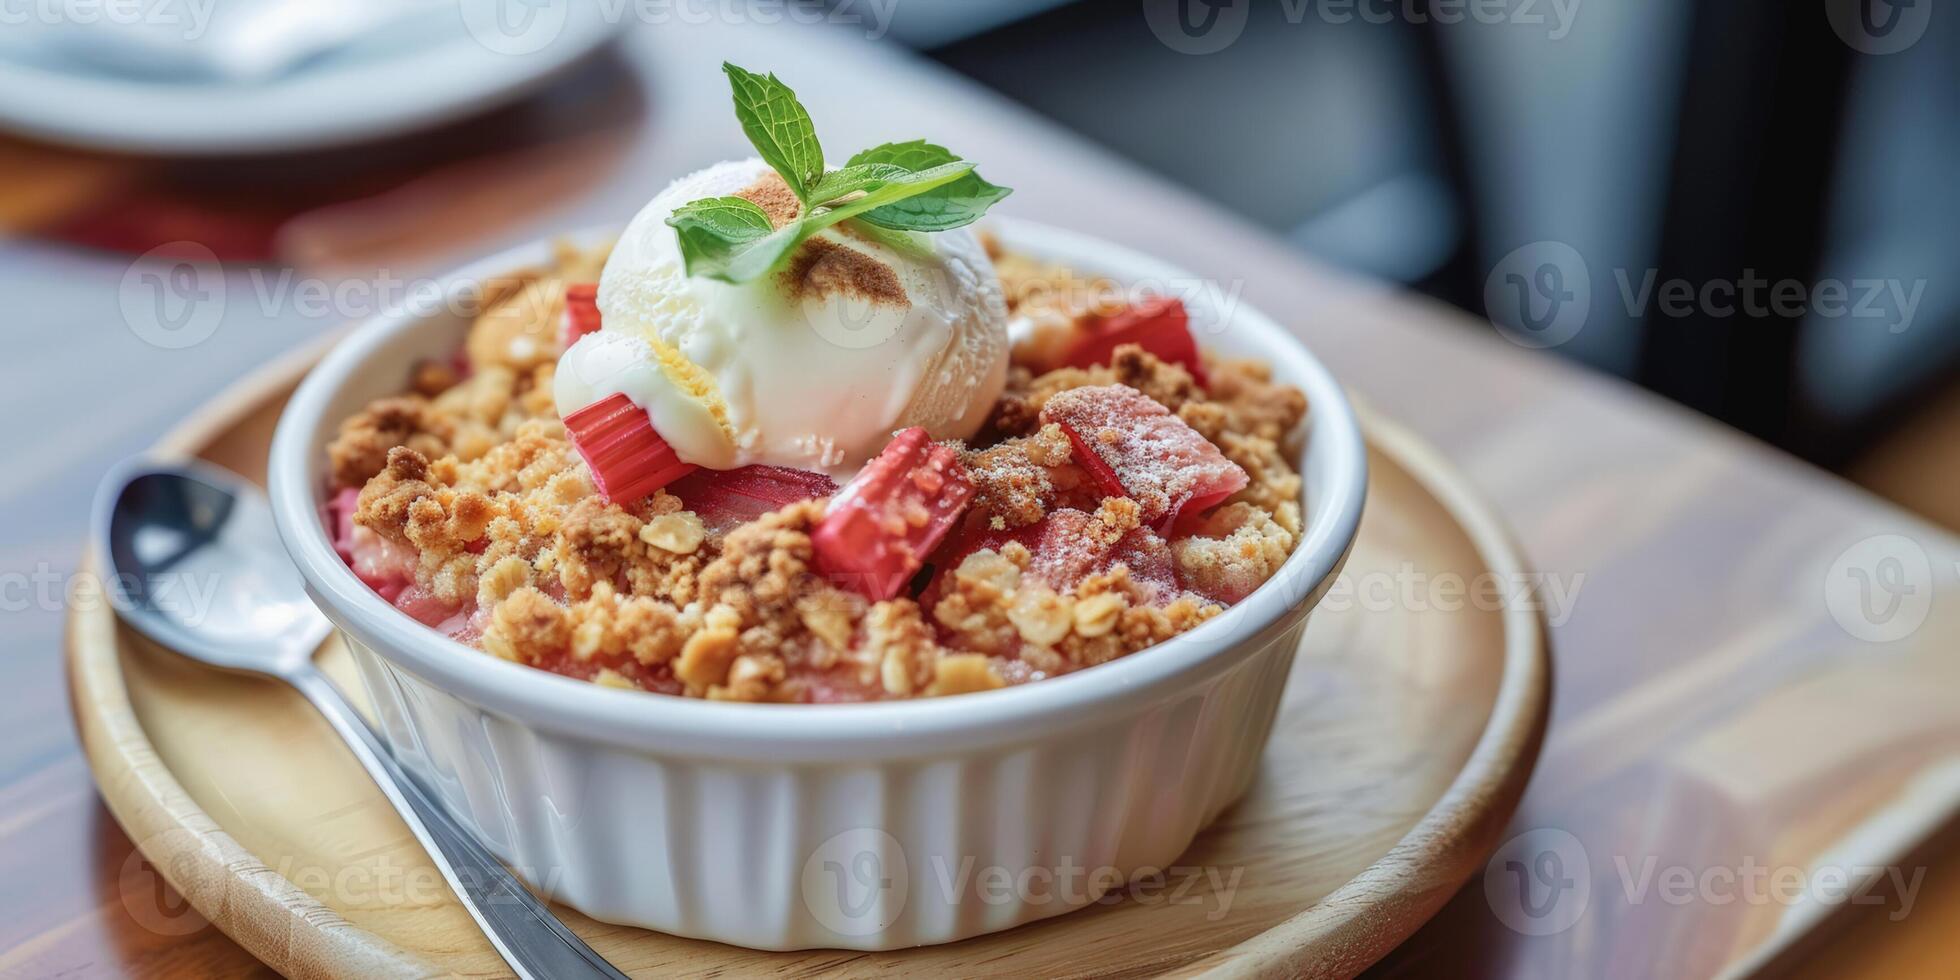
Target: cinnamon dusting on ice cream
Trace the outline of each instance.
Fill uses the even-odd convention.
[[[802,244],[782,273],[790,292],[799,298],[812,298],[833,295],[856,297],[873,303],[887,304],[903,308],[909,306],[909,300],[895,272],[890,266],[871,255],[825,239],[814,238]]]
[[[774,227],[781,228],[799,216],[802,206],[800,201],[779,175],[771,171],[758,178],[754,183],[736,193],[740,197],[756,205],[767,215]]]
[[[784,284],[797,299],[818,298],[828,295],[846,296],[903,308],[909,306],[908,298],[894,270],[876,257],[845,245],[815,237],[799,247],[782,273]],[[800,216],[802,204],[778,174],[770,171],[736,194],[760,207],[778,229]]]

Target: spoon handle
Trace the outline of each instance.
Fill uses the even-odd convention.
[[[323,674],[310,667],[287,679],[318,709],[349,746],[425,848],[455,893],[511,968],[525,980],[600,977],[625,980],[624,975],[583,942],[524,887],[472,834],[441,808],[419,780],[399,766],[368,725]]]

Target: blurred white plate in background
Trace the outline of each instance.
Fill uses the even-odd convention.
[[[23,7],[31,22],[5,27],[12,38],[0,48],[0,129],[61,143],[125,152],[172,154],[256,153],[301,150],[394,135],[445,121],[514,97],[588,54],[611,38],[620,25],[604,15],[605,6],[580,0],[444,0],[396,18],[375,19],[352,37],[333,40],[257,77],[231,71],[217,47],[229,42],[222,5],[201,30],[189,21],[193,4],[134,4],[127,9],[174,13],[184,24],[80,22],[57,0]],[[215,57],[205,62],[197,45],[207,44]],[[155,58],[143,57],[136,45],[153,46]]]

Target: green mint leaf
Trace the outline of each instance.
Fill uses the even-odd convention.
[[[804,240],[823,229],[847,219],[963,179],[972,172],[972,164],[961,161],[908,173],[895,167],[873,171],[861,171],[840,178],[834,186],[856,185],[853,194],[867,186],[862,195],[833,207],[815,210],[777,230],[760,207],[740,197],[722,197],[691,202],[676,210],[666,223],[675,228],[687,275],[703,276],[731,283],[749,282],[768,274]]]
[[[858,192],[869,192],[906,177],[912,173],[911,169],[882,163],[869,163],[852,165],[824,174],[812,190],[809,200],[815,204],[829,203]]]
[[[746,135],[764,161],[778,173],[797,196],[807,204],[813,201],[810,193],[824,175],[824,156],[809,115],[791,89],[773,75],[761,76],[725,62],[723,68],[730,80],[737,117]]]
[[[765,274],[805,236],[798,233],[802,222],[794,222],[780,230],[774,228],[767,214],[760,207],[743,198],[730,196],[693,201],[676,210],[665,222],[675,229],[686,273],[733,282],[749,281]]]
[[[945,231],[974,223],[993,205],[1010,194],[1011,189],[988,183],[975,172],[923,194],[913,195],[900,202],[872,210],[859,216],[862,222],[893,230],[931,232]],[[845,170],[883,165],[917,171],[945,165],[961,159],[946,148],[921,140],[900,143],[889,143],[859,153],[849,160]]]
[[[970,176],[974,165],[964,161],[955,161],[926,169],[882,178],[878,186],[861,196],[810,215],[803,219],[803,223],[813,225],[815,231],[851,217],[861,217],[870,212],[925,195]]]
[[[680,207],[666,220],[668,224],[686,233],[699,230],[724,240],[745,241],[766,236],[775,230],[770,218],[758,205],[742,197],[726,196],[693,201]]]
[[[847,166],[878,164],[892,165],[915,171],[926,169],[962,159],[943,147],[921,139],[902,143],[888,143],[859,152],[847,162]]]

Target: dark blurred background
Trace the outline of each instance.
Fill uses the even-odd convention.
[[[1508,302],[1513,268],[1536,291],[1543,258],[1575,255],[1589,276],[1592,302],[1583,329],[1548,350],[1627,379],[1809,459],[1852,474],[1951,523],[1960,418],[1954,383],[1960,352],[1960,195],[1952,176],[1960,151],[1960,18],[1932,16],[1932,0],[1766,0],[1506,3],[1146,0],[1141,18],[1132,2],[1025,2],[912,5],[896,32],[940,61],[1265,227],[1325,261],[1417,289],[1484,316],[1489,286]],[[1694,297],[1664,304],[1662,289],[1675,279]]]

